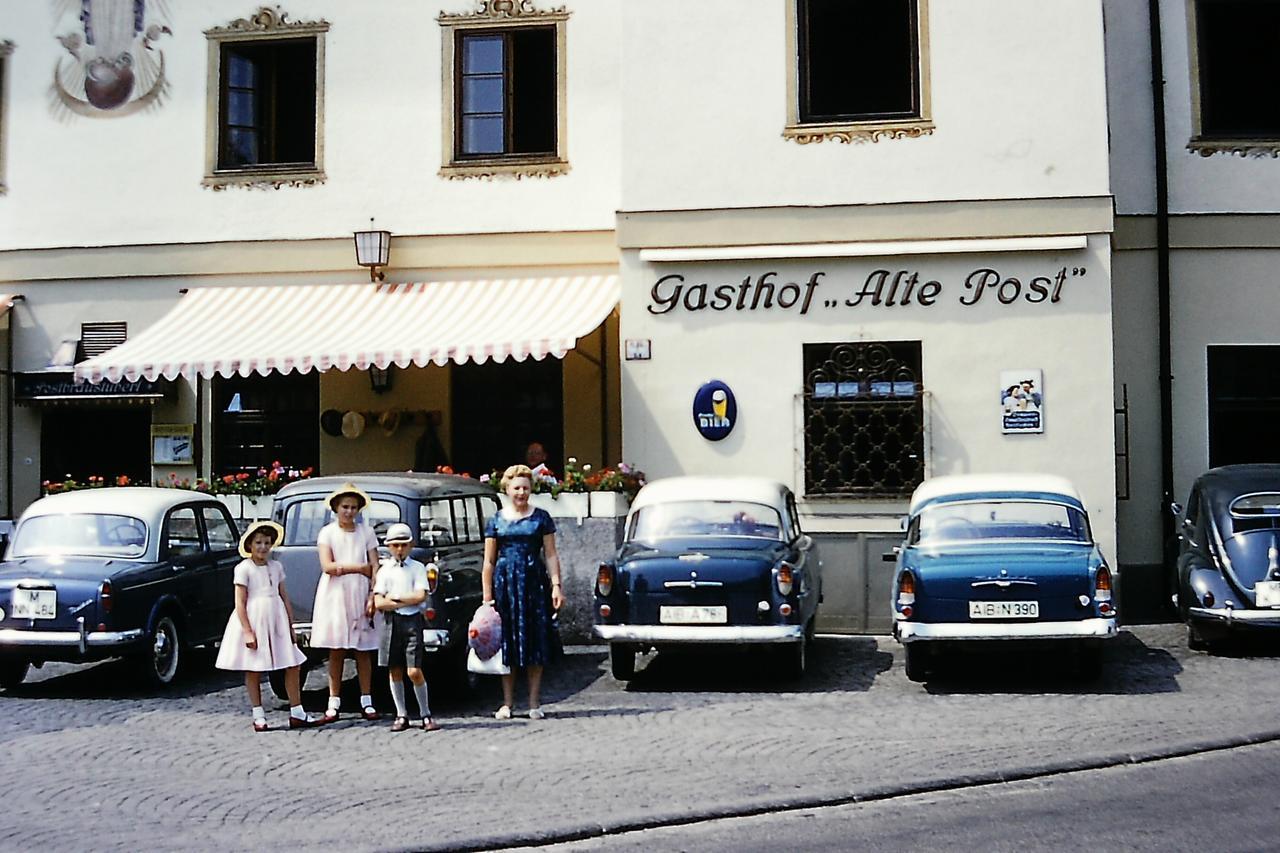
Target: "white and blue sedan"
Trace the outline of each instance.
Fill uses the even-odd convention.
[[[892,589],[895,638],[905,645],[907,678],[924,682],[934,671],[942,651],[964,644],[1000,642],[1070,643],[1076,647],[1081,675],[1096,678],[1101,668],[1102,642],[1117,635],[1117,614],[1112,597],[1113,575],[1092,535],[1084,502],[1072,484],[1062,477],[1027,474],[939,476],[917,487],[904,523],[906,535],[903,545],[884,557],[897,563]]]

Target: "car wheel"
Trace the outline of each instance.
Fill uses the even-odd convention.
[[[7,660],[0,663],[0,688],[9,689],[17,687],[25,680],[31,664],[24,660]]]
[[[619,643],[610,643],[609,648],[609,656],[611,673],[614,678],[621,681],[627,681],[634,678],[636,653],[632,647]]]
[[[1103,649],[1097,645],[1080,647],[1076,653],[1076,669],[1080,680],[1090,682],[1098,680],[1102,674],[1103,658]]]
[[[184,658],[182,639],[177,623],[171,615],[165,614],[157,619],[149,635],[148,644],[141,661],[142,674],[148,682],[156,686],[169,686],[177,677]]]
[[[930,650],[917,644],[909,644],[904,646],[905,672],[908,679],[913,682],[922,683],[926,681],[929,674],[932,655]]]

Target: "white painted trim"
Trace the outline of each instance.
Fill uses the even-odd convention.
[[[841,243],[789,244],[695,248],[662,248],[640,249],[640,261],[653,263],[769,259],[788,258],[824,258],[943,254],[1081,250],[1087,247],[1088,239],[1086,234],[1048,237],[849,242]]]

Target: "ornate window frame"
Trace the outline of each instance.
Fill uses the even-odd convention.
[[[217,191],[236,186],[250,188],[270,188],[315,186],[326,181],[323,165],[325,35],[331,26],[326,20],[292,22],[281,9],[262,6],[251,17],[236,19],[226,26],[208,29],[204,33],[208,41],[205,175],[201,185]],[[241,169],[218,169],[220,123],[221,65],[222,45],[233,42],[278,41],[293,38],[313,38],[316,44],[316,79],[315,83],[316,115],[314,164],[305,168],[283,168],[275,166],[264,166]]]
[[[545,10],[535,8],[532,0],[479,0],[479,7],[472,12],[460,13],[441,12],[437,19],[442,33],[442,107],[441,167],[438,174],[446,179],[553,177],[569,173],[568,153],[566,27],[570,13],[563,6]],[[508,30],[524,26],[555,26],[557,109],[556,152],[552,155],[503,155],[498,157],[457,159],[455,150],[456,80],[457,59],[455,48],[458,32],[470,30]]]
[[[0,196],[7,194],[7,186],[5,182],[6,168],[6,157],[9,95],[8,90],[10,86],[9,79],[12,75],[9,65],[9,57],[15,48],[14,42],[7,40],[0,40]]]
[[[919,90],[919,116],[914,118],[822,123],[802,122],[800,116],[800,73],[798,0],[786,0],[787,78],[787,122],[781,136],[801,144],[818,143],[828,140],[845,143],[877,142],[883,139],[913,138],[933,134],[935,127],[932,117],[931,102],[928,0],[916,0]]]
[[[1280,158],[1280,138],[1230,138],[1204,135],[1201,117],[1201,81],[1199,41],[1199,0],[1187,0],[1187,35],[1189,55],[1189,74],[1192,134],[1186,146],[1187,150],[1205,157],[1221,154],[1260,158]]]

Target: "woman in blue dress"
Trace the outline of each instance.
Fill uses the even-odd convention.
[[[484,604],[497,607],[502,623],[502,659],[512,672],[502,677],[504,703],[495,714],[496,719],[510,719],[514,702],[515,670],[522,669],[527,673],[530,720],[543,719],[539,694],[543,667],[559,647],[553,616],[563,603],[560,565],[555,543],[555,523],[546,511],[529,507],[533,473],[527,465],[514,465],[505,470],[501,483],[512,504],[490,518],[486,525],[482,577]]]

